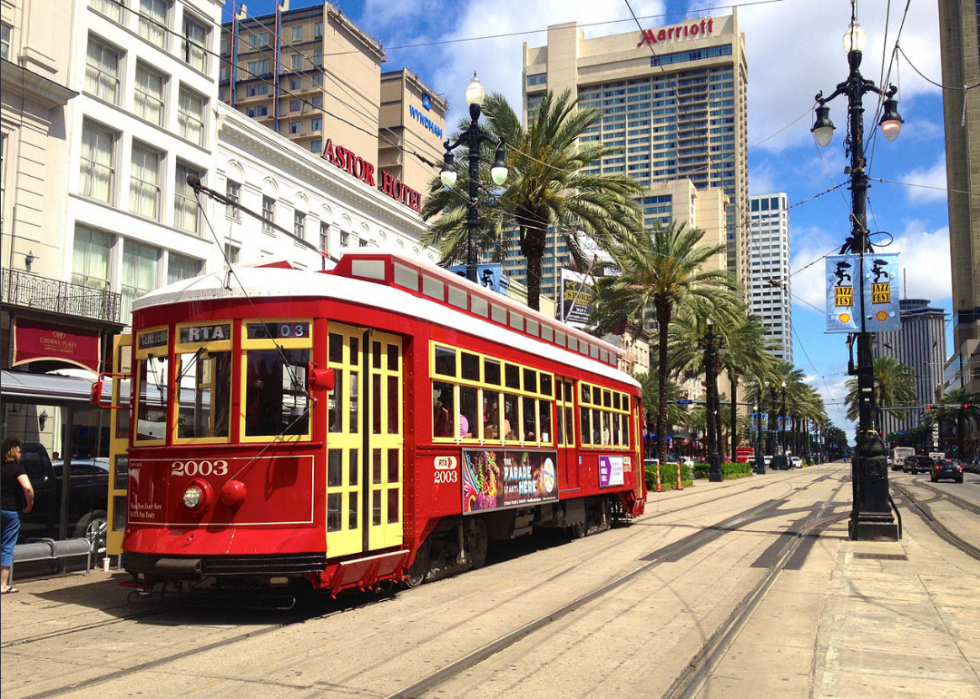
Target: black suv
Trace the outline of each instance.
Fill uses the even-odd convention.
[[[932,482],[937,482],[941,479],[951,479],[958,483],[963,483],[963,466],[956,462],[949,460],[939,460],[933,464],[930,473]]]
[[[924,455],[912,455],[907,457],[903,465],[903,471],[914,474],[921,473],[929,473],[934,463],[931,457]]]
[[[72,458],[67,515],[67,537],[83,538],[91,534],[96,537],[98,549],[104,549],[109,477],[108,461],[104,459],[90,459]],[[30,479],[35,492],[35,502],[31,512],[23,515],[18,543],[23,543],[32,538],[40,537],[58,539],[64,467],[62,461],[52,463],[44,446],[39,443],[23,443],[21,463]]]

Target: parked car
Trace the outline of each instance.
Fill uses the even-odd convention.
[[[792,456],[794,457],[790,457],[790,468],[802,468],[803,465],[802,458],[797,456]]]
[[[933,463],[930,472],[932,482],[937,482],[942,479],[951,479],[958,483],[963,483],[963,466],[960,464],[951,460],[945,459]]]
[[[773,459],[772,455],[764,455],[764,462],[766,467],[769,468],[771,467],[772,459]]]
[[[82,538],[90,535],[96,538],[96,549],[104,552],[107,523],[106,517],[109,477],[109,464],[107,459],[71,459],[71,472],[67,514],[67,537]],[[44,446],[39,443],[24,443],[21,463],[30,479],[35,492],[35,502],[31,512],[23,515],[18,543],[23,543],[32,538],[59,538],[59,526],[61,509],[64,462],[59,461],[52,463]]]
[[[934,463],[931,457],[924,455],[912,455],[907,457],[903,465],[903,472],[914,474],[921,473],[929,473]]]

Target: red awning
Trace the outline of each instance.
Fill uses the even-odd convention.
[[[21,318],[15,319],[13,366],[35,361],[61,361],[97,372],[99,371],[101,351],[101,339],[98,331],[87,331],[66,328],[65,326]]]

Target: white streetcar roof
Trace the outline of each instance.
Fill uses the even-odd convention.
[[[376,279],[370,280],[344,274],[301,271],[276,267],[238,267],[226,272],[210,274],[176,282],[148,293],[133,302],[134,311],[170,304],[223,299],[266,298],[329,298],[403,314],[489,340],[638,387],[638,382],[615,366],[480,316]],[[557,330],[607,352],[613,359],[620,354],[619,348],[564,324],[497,293],[486,291],[476,294],[525,317]],[[366,261],[389,258],[420,270],[425,274],[473,293],[473,285],[463,278],[436,266],[406,256],[374,253],[355,255],[348,254],[341,260],[339,270],[349,269],[343,262]]]

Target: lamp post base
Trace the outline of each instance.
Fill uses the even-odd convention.
[[[721,466],[721,459],[719,454],[712,454],[708,456],[709,470],[709,482],[722,482],[724,478],[723,472]]]
[[[887,450],[880,436],[872,431],[863,436],[859,435],[855,455],[852,462],[852,474],[854,478],[854,503],[849,524],[849,536],[850,540],[871,541],[899,541],[900,531],[890,506],[888,495],[888,481]]]

